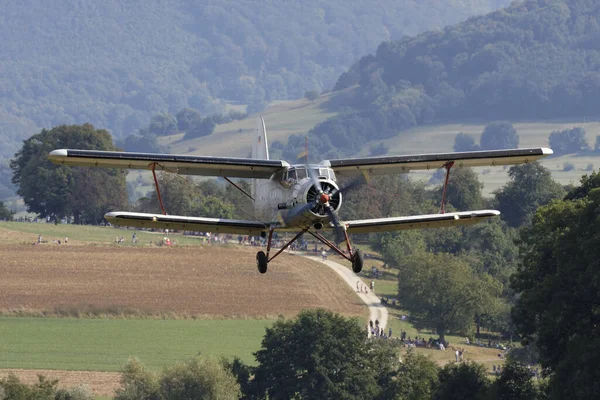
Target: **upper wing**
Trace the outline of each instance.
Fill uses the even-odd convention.
[[[401,230],[414,229],[437,228],[442,227],[474,224],[491,217],[500,215],[500,212],[495,210],[480,210],[476,211],[459,212],[440,214],[419,215],[411,216],[385,218],[348,221],[344,223],[348,233],[359,233],[380,232]]]
[[[197,175],[268,179],[272,174],[290,166],[286,161],[274,160],[215,157],[126,152],[65,149],[50,151],[49,158],[51,162],[62,165],[133,169],[150,169],[164,170],[185,175]]]
[[[509,165],[532,162],[554,153],[548,148],[528,148],[526,149],[519,149],[484,151],[464,152],[433,154],[358,158],[338,159],[329,161],[331,168],[337,173],[344,176],[358,176],[363,174],[380,175],[387,174],[404,173],[413,170],[435,170],[443,167],[453,161],[455,167],[467,167]]]
[[[259,235],[263,232],[268,229],[264,223],[256,221],[220,219],[215,218],[192,217],[126,212],[111,212],[104,215],[111,224],[117,225],[147,228],[166,229],[172,229],[203,232],[228,233],[250,235]]]

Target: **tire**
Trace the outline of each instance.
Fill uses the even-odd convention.
[[[263,251],[259,251],[256,256],[257,264],[258,271],[262,274],[265,274],[267,271],[267,265],[268,263],[266,255]]]
[[[364,261],[364,257],[362,251],[359,249],[357,249],[354,254],[354,256],[352,260],[352,269],[354,273],[360,273],[363,267]]]

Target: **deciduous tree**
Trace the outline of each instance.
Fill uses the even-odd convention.
[[[510,182],[498,191],[494,192],[497,203],[498,210],[502,212],[502,217],[510,226],[517,227],[528,223],[536,209],[541,206],[549,203],[553,200],[561,198],[565,195],[564,190],[557,182],[553,180],[550,171],[539,163],[536,162],[522,165],[514,166],[509,169]]]
[[[12,220],[14,213],[5,206],[3,202],[0,202],[0,220],[4,220],[4,219],[9,221]]]
[[[498,121],[487,124],[480,138],[480,145],[482,150],[512,149],[518,147],[519,139],[517,132],[511,123],[507,121]]]
[[[24,141],[23,146],[16,154],[10,165],[13,172],[12,182],[18,187],[17,193],[22,196],[28,210],[43,217],[60,218],[67,216],[74,216],[76,222],[95,223],[103,222],[103,214],[112,209],[124,209],[127,205],[127,197],[124,171],[107,169],[93,169],[85,167],[70,167],[53,165],[48,159],[49,152],[55,149],[70,148],[93,150],[115,150],[110,134],[105,130],[97,130],[90,124],[83,125],[59,126],[49,130],[44,129],[39,133]]]
[[[495,300],[501,291],[501,285],[487,274],[479,276],[475,275],[467,259],[445,253],[434,254],[428,253],[419,253],[406,258],[400,267],[398,275],[398,298],[402,307],[410,312],[410,318],[415,327],[435,330],[442,340],[449,331],[458,332],[467,330],[472,324],[475,314],[485,312],[494,305]]]
[[[354,399],[374,398],[378,391],[377,380],[377,367],[370,362],[369,347],[365,341],[365,330],[353,319],[349,319],[322,309],[302,311],[294,320],[279,319],[271,328],[267,329],[260,348],[255,354],[258,365],[255,371],[255,379],[262,394],[270,399]]]
[[[600,189],[593,189],[583,198],[571,201],[558,201],[539,209],[533,219],[531,227],[523,231],[520,247],[522,262],[512,281],[512,286],[519,294],[518,301],[512,312],[516,326],[526,342],[533,341],[538,346],[542,368],[550,373],[550,390],[552,398],[595,398],[600,391],[600,371],[597,367],[600,363],[600,263],[600,237],[598,233],[600,209]]]

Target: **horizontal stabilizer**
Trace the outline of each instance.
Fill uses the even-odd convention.
[[[495,210],[480,210],[476,211],[454,212],[453,213],[421,215],[361,220],[349,221],[344,222],[348,233],[360,233],[379,232],[416,229],[435,228],[474,224],[482,221],[488,218],[500,215],[500,212]]]
[[[259,235],[269,228],[263,223],[258,221],[235,220],[212,218],[194,217],[126,212],[110,212],[104,216],[110,223],[115,225],[154,229],[169,229],[189,231],[221,233],[253,235]]]

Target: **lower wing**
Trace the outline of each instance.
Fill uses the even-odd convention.
[[[263,223],[258,221],[236,220],[211,218],[179,216],[156,214],[152,214],[128,212],[110,212],[104,216],[111,224],[125,226],[140,227],[142,228],[171,229],[204,232],[225,233],[251,235],[259,235],[269,228]]]
[[[439,214],[434,214],[372,219],[348,221],[344,222],[348,233],[359,233],[380,232],[401,230],[414,229],[436,228],[443,227],[474,224],[482,221],[488,218],[500,215],[500,212],[495,210],[480,210],[476,211],[470,211]]]

